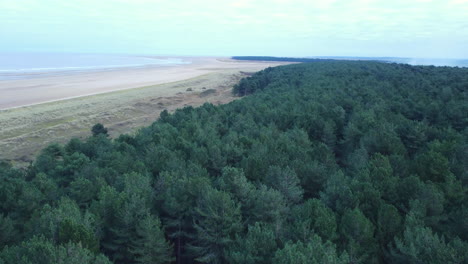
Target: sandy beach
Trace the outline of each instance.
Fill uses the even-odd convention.
[[[108,69],[104,71],[98,71],[78,73],[62,73],[55,76],[45,75],[45,77],[38,75],[33,78],[18,80],[8,80],[0,81],[0,110],[72,98],[146,86],[172,82],[183,80],[222,70],[231,69],[241,69],[247,71],[257,71],[270,66],[280,65],[282,63],[262,62],[236,61],[226,58],[199,57],[181,57],[185,61],[189,61],[192,63],[188,64],[161,66],[154,66],[139,68],[130,68]]]
[[[74,137],[84,139],[90,135],[90,128],[97,123],[103,123],[108,129],[112,138],[124,133],[135,133],[140,127],[149,125],[157,119],[161,111],[166,110],[170,112],[186,106],[198,106],[208,102],[216,105],[230,102],[239,98],[232,95],[232,88],[239,80],[267,67],[281,65],[285,63],[236,61],[226,58],[191,58],[192,64],[162,67],[112,70],[44,77],[10,81],[0,81],[0,120],[0,158],[12,161],[17,166],[26,166],[40,150],[54,142],[65,143]]]

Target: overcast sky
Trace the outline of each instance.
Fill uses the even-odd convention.
[[[301,56],[383,56],[449,58],[468,58],[468,0],[267,0],[263,1],[185,0],[0,0],[0,52],[17,51],[124,53],[174,55],[214,55],[218,56],[245,55]]]

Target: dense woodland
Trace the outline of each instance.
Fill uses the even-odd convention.
[[[274,61],[295,62],[318,62],[329,61],[330,59],[307,58],[301,58],[281,57],[260,56],[233,56],[232,59],[237,60],[258,61]]]
[[[156,122],[134,134],[110,139],[104,126],[96,124],[87,140],[72,139],[67,145],[49,145],[26,169],[17,169],[4,162],[0,166],[0,264],[53,263],[223,263],[256,264],[331,263],[468,263],[468,144],[468,97],[468,68],[422,67],[374,62],[342,61],[318,61],[266,69],[240,81],[233,91],[242,98],[226,105],[216,106],[206,104],[197,108],[187,107],[170,114],[164,110]]]

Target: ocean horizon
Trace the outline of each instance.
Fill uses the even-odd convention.
[[[153,67],[189,64],[191,60],[186,60],[175,56],[169,57],[146,56],[142,55],[96,54],[64,53],[0,53],[0,80],[11,80],[26,79],[73,73],[77,73],[95,71],[102,71],[127,68]]]

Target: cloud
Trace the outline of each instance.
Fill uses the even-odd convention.
[[[25,0],[21,1],[1,1],[0,33],[5,36],[16,37],[20,34],[43,34],[49,36],[56,36],[55,43],[61,43],[60,38],[73,39],[88,46],[87,40],[104,36],[137,46],[149,47],[153,45],[155,50],[182,47],[178,42],[184,41],[184,45],[216,45],[217,41],[226,46],[217,48],[220,54],[224,48],[226,53],[236,45],[240,47],[273,45],[274,40],[280,42],[283,49],[293,50],[297,47],[307,47],[320,42],[329,47],[340,46],[339,42],[345,42],[351,48],[353,40],[358,47],[367,44],[371,47],[382,46],[382,51],[392,54],[397,50],[413,46],[419,43],[438,43],[441,39],[455,43],[468,43],[468,18],[468,0],[419,0],[415,1],[399,0],[323,0],[319,1],[305,0],[241,0],[227,2],[216,0],[180,0],[176,1],[152,0]],[[467,51],[457,49],[456,53],[468,56]],[[439,45],[434,45],[434,50],[441,49]],[[302,53],[310,52],[302,48]],[[330,49],[330,53],[339,51]],[[104,47],[88,47],[98,49]]]

